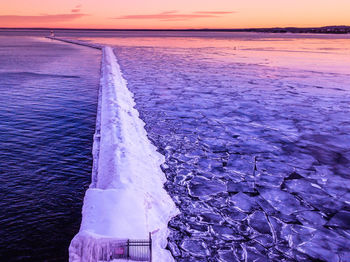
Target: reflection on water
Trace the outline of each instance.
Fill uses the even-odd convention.
[[[0,102],[0,224],[0,261],[68,261],[68,247],[71,240],[80,227],[82,199],[85,191],[90,182],[92,160],[91,155],[92,137],[94,132],[99,74],[99,65],[100,53],[93,50],[47,41],[41,38],[21,37],[0,37],[0,87],[1,91]]]
[[[135,95],[138,110],[146,125],[149,137],[166,157],[166,164],[162,167],[168,179],[166,188],[182,212],[168,224],[171,231],[168,247],[177,261],[309,261],[313,259],[328,261],[349,260],[350,198],[349,176],[350,172],[350,121],[350,76],[348,70],[350,65],[349,38],[345,39],[317,36],[308,38],[284,36],[262,37],[247,34],[242,37],[214,37],[211,33],[210,37],[134,38],[83,38],[87,40],[114,45],[124,75],[128,82],[128,86]]]

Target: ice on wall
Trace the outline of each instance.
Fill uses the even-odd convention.
[[[74,237],[69,248],[70,261],[109,261],[112,256],[113,248],[121,241],[128,239],[148,239],[149,232],[153,232],[153,256],[159,261],[172,261],[173,259],[169,251],[165,250],[168,233],[167,224],[170,218],[177,214],[177,209],[169,196],[163,188],[165,178],[160,166],[164,162],[164,158],[149,141],[143,123],[139,118],[131,92],[127,88],[126,83],[121,74],[115,55],[110,47],[104,47],[103,52],[100,93],[98,111],[96,131],[93,150],[94,160],[92,183],[85,196],[82,214],[82,221],[79,233]]]

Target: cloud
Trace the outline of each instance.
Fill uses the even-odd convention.
[[[187,14],[183,14],[178,12],[179,11],[167,11],[155,14],[137,15],[130,15],[120,16],[113,19],[126,19],[130,20],[145,19],[152,19],[164,21],[181,21],[193,19],[204,18],[216,18],[221,16],[224,15],[233,13],[234,12],[214,11],[200,11]]]
[[[80,4],[78,5],[77,5],[70,11],[73,13],[79,13],[81,9],[82,5]]]
[[[30,16],[16,15],[0,15],[0,23],[14,23],[26,25],[24,24],[29,23],[45,23],[60,22],[64,22],[73,20],[89,15],[80,13],[78,14],[65,14],[45,15]]]
[[[219,15],[232,14],[237,12],[229,11],[198,11],[194,13],[199,14],[212,14]]]

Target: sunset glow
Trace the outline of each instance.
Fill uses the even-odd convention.
[[[33,0],[0,1],[0,27],[45,27],[78,28],[134,29],[139,28],[143,29],[208,28],[216,28],[279,27],[295,26],[300,27],[313,27],[331,25],[350,25],[350,1],[346,0],[333,1],[329,0],[311,0],[303,1],[287,0],[283,1],[275,0],[254,0],[246,1],[224,0],[211,1],[189,0],[168,1],[154,0],[147,1],[137,0],[124,1],[120,0],[59,0],[46,1]]]

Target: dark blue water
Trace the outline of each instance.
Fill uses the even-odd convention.
[[[0,261],[68,261],[68,247],[71,239],[79,230],[83,195],[90,182],[92,161],[91,153],[92,141],[95,125],[99,79],[100,52],[87,48],[64,44],[33,37],[0,37],[0,190]]]

